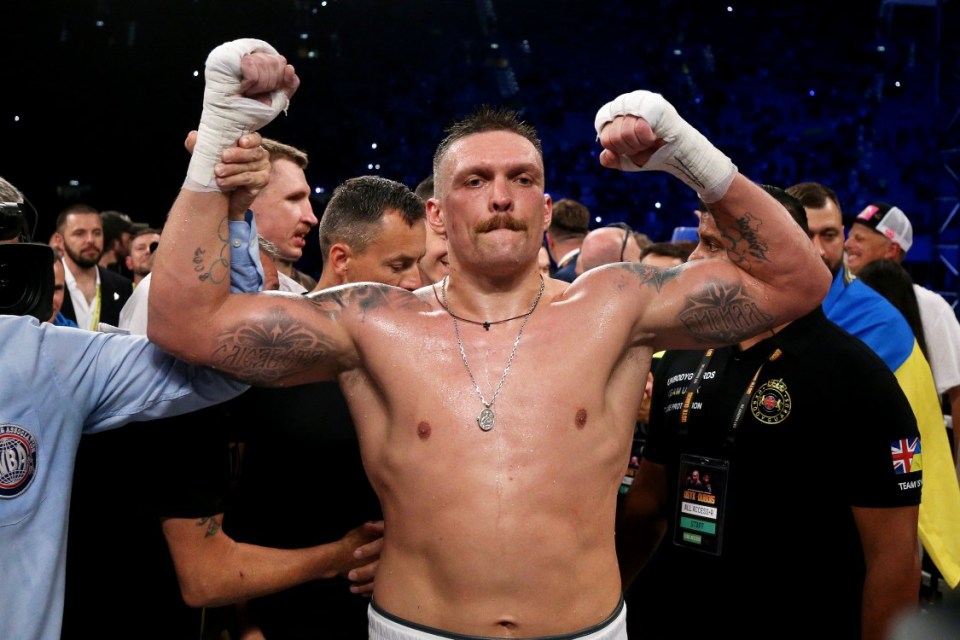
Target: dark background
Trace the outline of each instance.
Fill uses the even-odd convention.
[[[269,125],[262,133],[307,150],[312,160],[306,174],[317,190],[315,208],[319,216],[332,189],[349,176],[376,173],[414,186],[431,171],[431,155],[447,124],[482,103],[512,106],[537,127],[544,141],[548,193],[582,200],[602,224],[624,220],[656,241],[669,239],[673,227],[694,225],[695,196],[677,180],[661,175],[625,175],[600,169],[592,121],[597,108],[618,94],[641,87],[662,93],[754,180],[785,187],[803,180],[821,181],[837,190],[846,213],[855,214],[871,200],[885,200],[902,208],[914,222],[915,242],[906,265],[918,282],[939,290],[955,304],[960,185],[960,10],[956,2],[757,2],[580,0],[278,0],[254,2],[218,0],[7,0],[1,4],[4,39],[3,98],[0,102],[1,174],[23,190],[41,213],[38,241],[47,241],[57,213],[73,200],[128,213],[135,220],[160,226],[185,174],[188,159],[181,142],[200,119],[203,62],[213,46],[243,36],[268,40],[294,63],[303,82],[288,114]],[[315,241],[301,265],[308,273],[319,270]]]

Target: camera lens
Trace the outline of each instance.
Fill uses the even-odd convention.
[[[47,245],[20,243],[0,244],[0,314],[13,315],[31,315],[41,320],[48,320],[52,312],[53,275],[52,270],[52,251]]]

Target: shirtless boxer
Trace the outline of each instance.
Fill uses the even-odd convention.
[[[652,352],[664,349],[727,345],[796,318],[820,304],[831,278],[806,236],[778,203],[745,176],[656,93],[629,93],[604,106],[597,115],[602,165],[609,168],[668,171],[698,191],[723,231],[723,241],[709,247],[730,257],[662,270],[636,263],[602,266],[571,284],[540,277],[536,256],[553,207],[545,191],[542,152],[534,131],[509,113],[484,111],[451,128],[435,154],[436,194],[427,203],[428,223],[448,237],[450,276],[415,292],[369,283],[327,289],[308,298],[230,294],[226,269],[226,195],[217,191],[214,170],[221,148],[234,144],[237,136],[269,122],[300,83],[293,69],[264,42],[245,40],[221,45],[209,56],[201,135],[209,134],[208,154],[193,156],[184,188],[172,207],[156,262],[150,302],[150,338],[183,359],[212,366],[259,385],[286,385],[337,378],[354,414],[365,467],[383,506],[386,530],[370,613],[370,638],[529,637],[625,638],[621,586],[614,544],[615,505]],[[564,353],[568,370],[546,378],[541,363]]]

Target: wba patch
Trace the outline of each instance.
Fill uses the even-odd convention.
[[[0,499],[16,498],[26,490],[36,475],[37,457],[37,441],[33,434],[23,428],[16,425],[6,424],[0,426]]]

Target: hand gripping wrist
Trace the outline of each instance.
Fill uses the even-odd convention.
[[[620,96],[600,108],[595,119],[595,126],[598,136],[604,126],[618,116],[631,115],[645,119],[656,135],[667,143],[655,152],[641,168],[624,155],[620,157],[621,168],[625,171],[643,171],[658,170],[670,173],[695,190],[706,204],[722,199],[738,170],[730,159],[705,138],[701,133],[680,117],[675,108],[659,94],[646,91],[635,91]]]
[[[221,191],[215,182],[214,168],[221,160],[222,151],[235,145],[241,136],[257,130],[273,120],[281,111],[285,111],[289,103],[287,95],[281,90],[273,91],[269,105],[241,95],[241,60],[244,55],[256,52],[278,53],[273,47],[264,41],[253,39],[240,39],[220,45],[209,54],[205,66],[205,86],[203,106],[196,144],[189,165],[184,187],[194,191]]]

